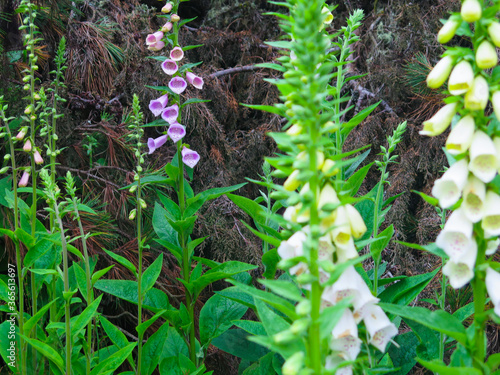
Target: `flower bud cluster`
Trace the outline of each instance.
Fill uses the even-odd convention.
[[[443,273],[449,277],[450,284],[455,288],[461,288],[475,277],[475,268],[478,263],[484,263],[484,256],[492,256],[498,250],[500,230],[500,198],[498,187],[492,182],[500,171],[500,135],[498,131],[498,121],[500,121],[500,82],[494,82],[492,76],[483,70],[495,67],[498,63],[498,56],[495,46],[500,48],[500,24],[496,18],[484,18],[483,14],[496,14],[483,8],[482,2],[475,0],[465,0],[462,4],[460,16],[454,15],[445,23],[438,35],[438,42],[446,43],[452,39],[462,22],[477,22],[485,27],[476,30],[476,35],[473,40],[475,51],[457,53],[457,49],[449,48],[445,55],[429,74],[427,81],[429,87],[438,88],[448,80],[448,90],[454,97],[446,100],[447,104],[436,113],[430,120],[424,122],[424,126],[420,134],[434,136],[443,133],[458,113],[459,118],[446,140],[446,150],[456,160],[434,185],[431,193],[438,199],[440,207],[454,210],[437,238],[436,243],[450,258],[443,268]],[[500,297],[498,293],[500,274],[488,267],[486,279],[486,287],[498,315],[500,310]],[[485,111],[489,102],[493,105],[493,114],[487,118]]]

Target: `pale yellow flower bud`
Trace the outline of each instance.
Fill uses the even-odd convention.
[[[481,18],[482,14],[482,9],[481,5],[478,0],[465,0],[462,5],[461,10],[461,16],[463,20],[470,23],[473,22],[477,21]]]
[[[420,131],[420,135],[436,136],[441,134],[447,129],[451,122],[453,117],[456,113],[457,109],[457,103],[454,103],[446,105],[442,108],[430,119],[424,122],[424,127],[422,131]]]
[[[472,67],[469,62],[463,60],[454,67],[451,73],[448,83],[448,89],[452,95],[460,95],[465,93],[472,87],[474,80],[474,73]]]
[[[466,93],[465,98],[465,108],[472,110],[484,110],[488,102],[489,94],[489,87],[487,82],[485,78],[481,76],[477,76],[474,81],[472,88]]]
[[[300,185],[301,184],[297,177],[299,174],[299,170],[294,170],[284,183],[283,186],[285,190],[290,191],[295,191]]]
[[[489,35],[495,45],[495,46],[500,48],[500,23],[495,21],[489,25],[488,30]]]
[[[442,44],[448,43],[454,36],[461,22],[457,20],[449,19],[448,20],[443,26],[438,33],[437,38],[438,42]]]
[[[450,74],[453,67],[454,59],[450,56],[445,56],[439,61],[429,74],[426,81],[429,88],[433,88],[434,89],[438,88],[443,85],[448,78]]]
[[[476,63],[480,69],[488,69],[493,67],[498,64],[498,56],[495,47],[488,41],[483,41],[479,46],[476,52]]]

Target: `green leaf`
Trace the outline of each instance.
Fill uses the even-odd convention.
[[[401,241],[395,241],[396,243],[415,249],[428,252],[432,254],[440,257],[444,259],[448,259],[448,255],[434,243],[422,246],[423,245],[409,243]]]
[[[149,327],[168,310],[161,310],[152,317],[147,320],[136,326],[136,331],[138,332],[139,336],[139,337],[143,337],[144,334]]]
[[[257,230],[256,230],[243,221],[241,221],[251,232],[264,241],[269,243],[277,248],[281,245],[281,240],[275,238],[275,237],[262,233]]]
[[[406,278],[388,287],[378,296],[382,302],[388,302],[401,305],[407,305],[417,297],[417,295],[421,293],[439,271],[439,267],[429,273],[414,276]]]
[[[105,360],[97,364],[91,371],[90,375],[101,375],[105,373],[112,373],[124,362],[127,357],[129,357],[133,350],[136,345],[137,344],[133,343],[121,349]]]
[[[45,312],[49,309],[52,304],[56,302],[57,299],[51,301],[46,303],[37,313],[26,321],[24,323],[24,332],[28,333],[28,335],[35,326],[40,319],[44,316]]]
[[[435,207],[438,207],[439,203],[439,200],[422,192],[412,190],[412,192],[417,194],[421,196],[425,201]]]
[[[189,254],[189,258],[191,258],[194,252],[195,248],[203,242],[208,236],[204,237],[202,237],[191,241],[187,244],[188,254]]]
[[[172,255],[178,260],[179,264],[182,264],[183,254],[182,255],[183,250],[180,247],[173,244],[165,240],[157,239],[155,241],[166,248],[168,250],[169,250]]]
[[[148,338],[147,342],[143,345],[142,369],[146,375],[151,375],[157,366],[159,362],[161,353],[162,353],[165,342],[165,337],[167,337],[169,328],[169,323],[164,323],[155,333]]]
[[[364,180],[369,170],[373,164],[374,163],[371,163],[361,168],[352,175],[346,182],[342,188],[342,191],[344,191],[348,192],[349,196],[355,196]]]
[[[21,334],[19,334],[22,338],[47,359],[57,366],[57,367],[63,374],[65,371],[64,361],[57,351],[47,344],[43,342],[36,339],[29,338]]]
[[[460,321],[452,315],[442,310],[431,311],[422,307],[412,307],[383,303],[379,303],[379,306],[388,313],[393,314],[408,319],[413,320],[425,326],[426,327],[445,334],[463,344],[465,344],[466,338],[466,334],[465,329]]]
[[[187,200],[187,206],[184,215],[185,218],[189,217],[195,214],[207,200],[212,200],[230,192],[235,191],[246,185],[246,183],[242,183],[234,186],[218,188],[209,189],[203,192],[198,194],[192,198]]]
[[[205,100],[197,98],[192,98],[182,103],[181,108],[181,109],[188,105],[192,104],[201,103],[209,102],[212,100]]]
[[[482,371],[472,367],[451,367],[447,365],[441,361],[437,360],[431,361],[426,361],[418,358],[418,362],[425,367],[430,370],[441,375],[481,375]]]
[[[353,174],[359,166],[366,158],[370,153],[371,149],[366,150],[366,151],[359,155],[354,158],[353,159],[352,163],[349,167],[345,173],[345,178],[347,179],[353,175]]]
[[[168,214],[164,208],[157,202],[155,202],[155,206],[153,214],[153,227],[156,233],[160,239],[168,242],[176,246],[179,246],[178,238],[178,234],[171,225],[168,220]]]
[[[82,269],[78,263],[74,262],[72,267],[74,271],[79,290],[86,302],[87,300],[88,302],[87,287],[87,280],[85,271]]]
[[[137,275],[137,270],[135,266],[127,259],[119,255],[107,250],[103,248],[104,252],[110,256],[110,257],[129,270],[135,275]]]
[[[394,232],[394,227],[392,223],[390,226],[376,236],[376,238],[380,238],[381,240],[372,243],[370,247],[370,252],[372,257],[376,263],[379,263],[381,258],[381,253],[387,246],[391,240],[393,236]]]
[[[199,322],[200,338],[200,342],[202,346],[208,345],[211,340],[228,330],[233,325],[232,321],[240,319],[246,312],[248,308],[245,306],[239,303],[216,294],[211,297],[205,304],[201,310]]]
[[[100,315],[99,320],[106,334],[107,338],[109,338],[114,345],[120,349],[126,347],[129,343],[126,337],[122,331],[121,331],[113,324],[102,315]]]
[[[111,265],[101,270],[97,271],[92,275],[91,280],[92,286],[103,276],[111,269],[115,266],[113,265]]]
[[[145,270],[142,276],[141,291],[143,295],[154,286],[155,283],[161,272],[163,264],[163,253],[160,253],[156,260]]]
[[[11,371],[12,374],[17,374],[15,366],[20,357],[20,350],[19,329],[17,325],[11,320],[13,316],[8,316],[0,325],[0,334],[4,339],[0,340],[0,354],[3,359],[5,363]],[[13,356],[11,356],[11,348],[15,351]],[[15,364],[11,367],[10,363]],[[13,343],[14,348],[11,347]],[[7,370],[6,373],[10,373]]]
[[[264,265],[265,269],[263,276],[267,279],[274,279],[277,269],[277,265],[280,260],[280,258],[275,247],[272,249],[263,254],[262,259],[262,264]]]
[[[255,66],[263,68],[267,68],[275,70],[282,72],[286,72],[287,70],[286,68],[281,65],[273,63],[258,63],[260,64],[256,64]]]
[[[269,352],[269,350],[260,345],[250,341],[247,339],[250,335],[242,329],[230,329],[219,336],[212,341],[212,345],[234,356],[251,361],[257,361]]]
[[[259,280],[259,282],[268,288],[273,292],[283,297],[293,301],[298,302],[302,300],[303,296],[301,290],[293,282],[280,280]]]
[[[498,354],[493,354],[489,356],[487,361],[486,364],[492,372],[500,367],[500,353],[496,353]]]
[[[75,344],[79,334],[87,325],[90,321],[96,314],[97,308],[98,308],[103,295],[102,294],[97,298],[89,305],[85,309],[81,314],[79,314],[71,327],[72,341]]]
[[[252,200],[248,198],[236,195],[230,194],[225,195],[253,219],[255,223],[261,224],[265,224],[265,212],[264,207]]]
[[[396,345],[389,345],[388,351],[394,366],[397,370],[391,373],[391,375],[405,375],[409,373],[412,369],[416,363],[416,349],[419,344],[419,341],[415,334],[412,331],[397,335],[393,340],[400,346],[396,348]]]
[[[179,206],[172,200],[161,192],[157,192],[157,194],[164,207],[166,211],[166,217],[172,220],[177,220],[181,219],[181,212]]]
[[[284,112],[282,108],[274,106],[266,105],[254,105],[242,103],[240,103],[240,105],[253,109],[261,111],[263,111],[283,116]]]
[[[346,123],[342,124],[342,135],[346,135],[349,134],[352,129],[359,124],[374,111],[381,102],[382,101],[379,101],[371,106],[364,109],[357,114]]]

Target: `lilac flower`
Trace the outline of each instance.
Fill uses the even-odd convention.
[[[175,61],[180,61],[184,57],[184,53],[181,47],[177,46],[170,52],[170,58]]]
[[[165,47],[165,43],[163,41],[159,41],[157,42],[152,44],[148,46],[148,49],[152,51],[159,51]]]
[[[194,168],[195,166],[198,162],[200,158],[199,154],[197,152],[184,147],[181,153],[182,155],[182,162],[191,168]]]
[[[167,132],[168,135],[172,140],[175,143],[182,139],[185,136],[186,132],[185,128],[183,125],[176,123],[172,123]],[[182,155],[184,156],[184,152]]]
[[[149,154],[152,154],[156,149],[160,147],[167,141],[168,135],[165,134],[155,139],[151,138],[148,139]]]
[[[34,155],[34,160],[36,164],[41,164],[43,163],[43,159],[38,150],[35,150]]]
[[[186,89],[187,85],[186,81],[183,78],[179,77],[174,77],[169,83],[168,85],[169,87],[174,93],[179,94],[180,94]]]
[[[188,82],[198,89],[202,89],[203,87],[204,82],[202,78],[198,76],[197,76],[191,72],[187,72],[186,74],[186,78]]]
[[[146,44],[149,46],[161,41],[164,35],[165,34],[161,31],[158,31],[152,34],[148,34],[146,40]]]
[[[25,171],[24,171],[22,176],[18,184],[19,187],[26,187],[28,184],[29,176],[30,176],[29,172]]]
[[[165,108],[168,103],[168,95],[166,94],[156,99],[150,101],[149,108],[154,115],[155,116],[161,115]]]
[[[170,124],[173,124],[177,122],[177,120],[179,112],[179,108],[177,104],[175,104],[171,106],[164,109],[162,113],[162,118]]]
[[[177,72],[178,68],[176,61],[169,59],[170,60],[165,60],[161,65],[161,66],[163,70],[166,74],[171,75],[175,74]]]

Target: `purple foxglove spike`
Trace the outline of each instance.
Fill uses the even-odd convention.
[[[178,70],[178,68],[177,64],[174,60],[168,59],[170,60],[165,60],[161,65],[161,66],[163,70],[166,74],[171,75],[175,74]]]
[[[186,81],[183,78],[179,77],[174,77],[169,83],[168,85],[169,87],[174,93],[179,94],[180,94],[186,89],[187,85]]]
[[[154,115],[155,116],[159,116],[163,112],[165,108],[168,103],[168,95],[166,94],[156,99],[150,101],[149,108]]]
[[[198,89],[202,89],[203,87],[204,82],[202,78],[198,76],[197,76],[191,72],[187,72],[186,74],[186,78],[188,82],[196,88]]]
[[[175,61],[179,61],[183,59],[184,55],[184,53],[181,47],[175,47],[170,53],[170,58]]]
[[[198,162],[200,158],[199,154],[197,152],[184,147],[182,151],[181,151],[183,163],[190,167],[190,168],[194,168]]]
[[[165,134],[155,139],[151,138],[148,139],[149,154],[152,154],[155,150],[163,145],[167,141],[168,137],[169,136]]]
[[[175,143],[182,139],[185,135],[186,133],[185,127],[182,125],[177,123],[173,123],[169,128],[167,132],[168,135],[172,140]]]
[[[175,104],[171,106],[164,109],[162,114],[162,118],[170,124],[173,124],[177,122],[177,120],[179,112],[179,108],[177,104]]]
[[[26,187],[28,184],[29,179],[30,175],[29,173],[30,172],[24,171],[22,176],[18,184],[19,187]]]
[[[162,41],[158,41],[148,46],[148,50],[155,51],[159,51],[165,47],[165,43]]]

